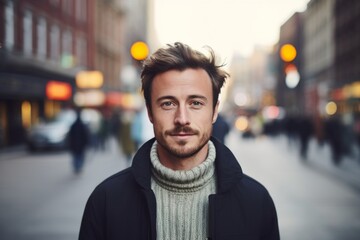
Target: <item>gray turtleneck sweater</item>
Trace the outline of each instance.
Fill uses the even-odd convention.
[[[157,153],[157,144],[156,140],[152,147],[150,156],[153,168],[152,173],[151,186],[156,196],[157,208],[157,239],[160,240],[206,239],[208,230],[208,196],[216,192],[215,166],[214,164],[216,153],[213,143],[209,140],[209,148],[208,155],[204,162],[190,170],[175,171],[164,166],[160,163]]]

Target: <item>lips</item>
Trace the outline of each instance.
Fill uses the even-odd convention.
[[[173,132],[169,132],[168,135],[173,136],[183,137],[196,135],[198,133],[195,131],[182,131],[178,132],[174,131]]]

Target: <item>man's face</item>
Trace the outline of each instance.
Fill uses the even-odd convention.
[[[211,79],[205,70],[201,69],[187,69],[183,71],[171,70],[158,75],[153,80],[151,92],[151,111],[148,111],[150,120],[153,123],[155,136],[159,144],[158,152],[169,157],[179,158],[182,159],[192,157],[201,152],[207,151],[207,143],[211,135],[212,125],[215,121],[217,116],[217,107],[213,111],[213,100]]]

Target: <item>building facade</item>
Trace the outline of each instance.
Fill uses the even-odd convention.
[[[348,125],[354,125],[351,128],[355,129],[356,123],[360,122],[360,23],[360,2],[352,0],[348,1],[340,0],[336,0],[334,8],[334,17],[335,15],[334,28],[335,54],[334,58],[335,66],[335,80],[333,86],[330,91],[329,100],[335,102],[337,106],[337,114],[341,116]]]
[[[312,115],[324,115],[325,107],[328,100],[328,95],[329,89],[333,88],[335,84],[335,48],[334,29],[335,23],[334,8],[335,0],[316,0],[314,1],[310,1],[304,14],[304,83],[305,102],[305,111]]]
[[[51,0],[47,1],[25,0],[0,0],[0,133],[0,147],[19,144],[25,141],[25,133],[27,129],[38,122],[42,118],[49,118],[53,116],[65,105],[70,104],[75,90],[75,79],[77,71],[87,69],[93,69],[94,65],[93,50],[94,46],[93,35],[93,22],[94,2],[90,0]]]
[[[96,0],[95,17],[95,29],[94,33],[95,45],[95,68],[103,73],[104,77],[104,84],[103,89],[105,93],[109,91],[120,91],[120,70],[124,61],[124,55],[126,54],[125,43],[125,10],[123,6],[123,1],[119,0],[104,1],[100,0]]]

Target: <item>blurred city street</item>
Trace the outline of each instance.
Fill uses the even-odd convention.
[[[172,46],[186,46],[206,56],[224,78],[217,77],[212,70],[204,69],[212,79],[213,101],[224,121],[217,120],[213,127],[213,135],[224,141],[237,157],[244,173],[262,183],[269,191],[277,208],[281,239],[290,240],[360,240],[360,66],[360,1],[332,0],[221,1],[113,0],[54,0],[40,1],[18,0],[0,0],[0,240],[68,240],[77,239],[84,208],[89,195],[100,182],[130,165],[133,152],[154,133],[147,110],[152,110],[153,93],[152,82],[158,74],[147,70],[157,55]],[[187,70],[201,65],[186,63],[161,70]],[[170,90],[169,98],[181,102]],[[193,100],[189,106],[205,105]],[[104,140],[108,138],[106,148],[102,149]],[[191,93],[191,98],[202,95]]]
[[[227,143],[237,156],[245,173],[253,177],[267,187],[272,196],[277,208],[282,239],[287,240],[356,240],[360,235],[360,169],[360,165],[352,159],[346,159],[337,167],[331,163],[329,151],[324,145],[321,149],[313,141],[310,145],[308,161],[304,162],[298,156],[298,150],[293,146],[289,146],[285,137],[280,136],[276,138],[264,137],[246,139],[242,138],[238,132],[233,131],[228,135]],[[109,143],[106,151],[96,151],[92,150],[87,153],[87,161],[83,172],[77,176],[72,173],[70,153],[64,152],[27,153],[24,149],[13,153],[0,153],[0,239],[9,240],[35,240],[55,239],[64,240],[77,239],[79,227],[84,206],[89,195],[96,185],[108,176],[126,167],[129,163],[120,151],[116,142],[113,138]]]

